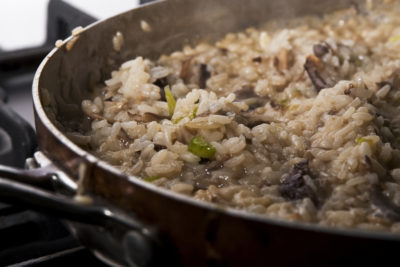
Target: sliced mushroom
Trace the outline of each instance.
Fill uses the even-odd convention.
[[[304,67],[317,92],[318,92],[323,89],[329,87],[327,83],[325,81],[321,76],[318,71],[317,65],[319,61],[319,59],[314,56],[308,56],[304,65]]]
[[[190,73],[190,69],[192,58],[188,58],[182,62],[181,70],[179,76],[182,79],[186,82],[189,80]]]
[[[220,169],[223,168],[223,164],[221,162],[217,161],[210,161],[205,164],[204,164],[199,167],[193,169],[194,177],[194,184],[195,190],[199,190],[200,189],[205,190],[211,185],[219,186],[218,185],[218,181],[213,180],[212,177],[212,172]]]
[[[169,85],[167,77],[164,77],[156,79],[154,83],[152,84],[159,86],[157,87],[163,88]]]
[[[255,93],[254,89],[255,88],[250,85],[243,85],[241,89],[234,92],[235,96],[236,96],[236,100],[239,101],[250,98],[257,97],[259,96]]]
[[[250,128],[259,125],[263,123],[267,123],[269,121],[259,119],[260,116],[253,111],[248,112],[244,112],[239,110],[233,111],[234,110],[226,111],[221,110],[214,114],[221,115],[231,117],[233,117],[233,121],[234,121],[239,124],[242,124]],[[205,116],[207,116],[211,114],[210,112],[206,112],[199,115],[200,117]]]
[[[266,98],[261,97],[256,94],[253,87],[249,85],[244,85],[241,89],[234,92],[236,96],[236,101],[241,101],[248,105],[250,111],[260,107],[263,107],[268,101],[268,99]]]
[[[220,49],[219,47],[219,51],[222,55],[226,56],[228,54],[229,50],[227,48],[221,47]]]
[[[283,71],[287,70],[293,65],[294,61],[294,59],[293,54],[289,51],[285,49],[283,49],[278,52],[278,53],[274,58],[274,62],[273,60],[274,65],[278,70],[278,71],[282,73]]]
[[[400,207],[394,204],[388,197],[384,195],[381,186],[377,185],[373,185],[370,191],[370,193],[369,191],[371,204],[377,208],[382,214],[384,217],[390,220],[395,221],[400,221]]]
[[[277,104],[276,102],[271,100],[269,103],[271,107],[275,110],[280,110],[284,107],[280,104]]]
[[[168,119],[170,117],[164,116],[163,116],[151,113],[144,113],[143,115],[135,114],[131,114],[133,120],[137,122],[138,123],[147,123],[153,121],[160,121],[164,119]]]
[[[200,67],[199,80],[198,84],[201,89],[205,89],[206,87],[206,83],[209,78],[210,78],[211,74],[208,70],[206,64],[200,64]]]
[[[154,144],[154,150],[158,152],[159,151],[168,148],[166,146],[157,144]]]
[[[257,109],[257,108],[265,106],[265,105],[268,101],[268,99],[259,97],[255,98],[251,98],[244,101],[248,106],[250,111]]]
[[[347,86],[349,87],[345,89],[344,92],[345,95],[350,95],[351,94],[351,90],[354,88],[354,84],[351,83]]]
[[[252,58],[252,62],[257,63],[261,63],[262,61],[262,57],[259,56],[257,57]]]
[[[280,192],[283,197],[289,200],[295,200],[302,199],[307,197],[311,199],[316,206],[318,203],[318,199],[316,193],[312,188],[305,180],[305,176],[313,177],[309,169],[308,160],[304,160],[296,164],[295,164],[291,172],[287,178],[282,181],[279,187]]]
[[[111,123],[115,122],[113,120],[109,120],[103,116],[99,114],[95,113],[91,112],[93,113],[89,113],[86,115],[92,119],[102,120],[106,120],[110,123]]]
[[[226,110],[220,110],[215,114],[222,115],[232,117],[238,124],[242,124],[250,128],[252,128],[263,123],[268,123],[275,120],[273,118],[267,117],[263,114],[259,114],[255,109],[259,107],[264,106],[268,101],[268,99],[257,96],[254,92],[254,88],[250,86],[243,86],[242,89],[235,92],[236,96],[236,100],[242,101],[246,103],[250,108],[246,111],[240,110],[239,108],[231,103],[226,103]],[[212,113],[206,111],[205,113],[199,114],[198,117],[208,116]]]
[[[126,148],[127,148],[132,140],[131,140],[126,132],[122,127],[117,136],[121,145]]]
[[[162,101],[166,101],[164,88],[169,85],[169,83],[167,77],[162,77],[164,78],[158,78],[153,84],[159,87],[160,89],[160,100]]]
[[[400,70],[397,70],[393,72],[393,74],[389,76],[389,78],[381,82],[376,83],[376,85],[379,87],[377,88],[382,88],[383,86],[388,85],[390,86],[390,89],[394,89],[396,90],[400,88]]]
[[[252,116],[253,113],[252,112],[248,112],[243,114],[245,114],[246,115],[239,114],[235,114],[234,122],[235,120],[238,124],[242,124],[248,127],[248,128],[252,128],[256,126],[264,123],[268,123],[268,121],[261,120]]]
[[[321,58],[326,54],[329,52],[329,48],[326,44],[322,43],[321,44],[317,44],[313,46],[313,51],[316,57]]]

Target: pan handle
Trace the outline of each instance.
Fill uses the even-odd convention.
[[[15,205],[20,205],[29,208],[57,217],[77,222],[89,224],[104,227],[124,227],[131,230],[135,230],[139,231],[145,227],[136,221],[125,215],[121,214],[121,212],[115,212],[103,206],[88,205],[80,203],[75,200],[61,195],[57,195],[38,188],[15,181],[12,181],[2,177],[0,177],[0,198],[2,202],[4,202]]]
[[[7,179],[29,185],[36,186],[40,188],[52,191],[56,188],[60,190],[63,194],[68,195],[75,195],[77,191],[77,183],[53,164],[43,153],[39,152],[34,152],[34,158],[27,158],[25,166],[26,164],[27,169],[23,169],[10,166],[2,165],[0,163],[0,176]]]
[[[28,170],[24,169],[20,169],[13,167],[2,165],[0,165],[0,177],[6,177],[9,179],[20,182],[24,184],[28,184],[38,186],[42,188],[48,189],[52,189],[52,178],[54,174],[52,173],[51,169],[46,167]]]
[[[90,226],[97,226],[109,232],[118,233],[119,238],[113,237],[115,247],[108,249],[122,253],[125,263],[131,266],[149,266],[153,265],[154,259],[159,259],[161,248],[163,247],[157,233],[153,227],[150,227],[141,222],[132,214],[128,214],[118,209],[102,203],[92,204],[87,204],[72,196],[77,192],[77,186],[75,182],[55,166],[42,153],[38,152],[35,155],[36,161],[32,159],[32,162],[38,162],[41,166],[35,169],[25,170],[0,165],[0,201],[13,205],[23,206],[45,214]],[[44,189],[52,189],[62,183],[62,189],[67,188],[67,193],[71,196],[64,196]]]
[[[0,201],[10,204],[23,206],[49,215],[75,222],[87,224],[101,227],[109,231],[122,233],[122,238],[120,241],[119,248],[112,248],[123,252],[127,264],[134,266],[149,266],[153,265],[153,261],[158,257],[161,245],[160,241],[157,237],[156,231],[140,222],[131,214],[128,215],[119,210],[107,207],[81,203],[74,199],[53,193],[48,192],[30,185],[0,177]]]

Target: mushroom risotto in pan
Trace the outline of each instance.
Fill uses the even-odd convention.
[[[124,62],[101,87],[96,88],[93,98],[82,101],[82,108],[91,123],[90,130],[83,133],[70,132],[66,135],[98,157],[132,175],[158,186],[201,200],[281,219],[331,226],[400,232],[400,5],[394,1],[367,1],[365,6],[356,6],[330,14],[284,21],[274,21],[260,28],[250,28],[240,33],[230,33],[214,44],[202,43],[194,47],[189,46],[153,61],[140,57]]]

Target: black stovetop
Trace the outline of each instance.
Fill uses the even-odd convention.
[[[70,234],[62,223],[55,218],[50,217],[19,207],[11,206],[0,203],[0,234],[1,238],[0,247],[0,266],[16,265],[17,266],[70,266],[74,264],[83,264],[81,266],[104,266],[86,248],[82,247],[74,237]]]

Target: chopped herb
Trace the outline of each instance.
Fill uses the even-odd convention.
[[[284,99],[282,100],[281,100],[279,104],[285,107],[286,105],[287,107],[290,101],[289,99]]]
[[[180,122],[184,117],[180,117],[176,119],[174,119],[173,118],[172,123],[176,124]]]
[[[283,110],[287,109],[288,108],[289,108],[291,100],[290,102],[290,99],[283,99],[277,102],[279,103],[277,103],[281,108]]]
[[[187,115],[188,118],[192,120],[193,119],[197,116],[197,114],[198,106],[196,106],[193,111],[191,115],[190,113],[188,117]],[[176,124],[180,122],[181,120],[185,118],[185,116],[183,116],[172,120],[173,123]]]
[[[272,108],[276,110],[283,110],[289,107],[290,101],[289,99],[283,99],[281,100],[271,100],[269,103]]]
[[[358,145],[364,142],[365,142],[371,147],[375,146],[374,145],[374,144],[373,140],[368,139],[363,137],[359,137],[359,139],[358,137],[356,141],[357,145]]]
[[[189,115],[189,119],[194,119],[196,117],[198,108],[200,107],[196,106],[193,111],[192,114]]]
[[[175,98],[174,97],[172,93],[169,88],[169,86],[168,86],[164,88],[165,92],[165,97],[167,101],[169,111],[169,115],[172,117],[173,116],[176,104]]]
[[[349,62],[353,64],[357,67],[359,67],[363,66],[363,56],[353,55],[352,57],[351,55]]]
[[[354,60],[354,65],[357,67],[361,67],[363,65],[363,61],[361,59],[357,58]]]
[[[293,111],[297,110],[300,106],[299,104],[293,104],[289,106],[289,110]]]
[[[208,159],[212,158],[215,154],[216,153],[216,149],[210,144],[205,141],[201,136],[196,136],[191,139],[188,149],[189,151],[190,152],[199,157],[204,159]]]
[[[389,39],[389,42],[393,43],[396,42],[400,41],[400,35],[396,35],[392,37]]]
[[[143,179],[148,182],[152,182],[157,180],[161,178],[160,176],[149,176],[151,177],[147,177]]]
[[[294,89],[293,93],[293,97],[295,97],[302,96],[302,92],[298,89]]]

